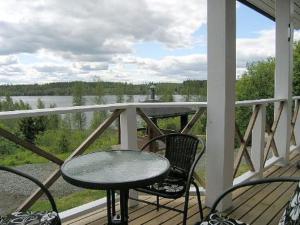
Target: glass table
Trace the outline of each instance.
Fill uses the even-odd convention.
[[[128,203],[129,189],[147,186],[163,180],[168,174],[170,166],[169,161],[165,158],[157,154],[133,150],[115,150],[113,151],[105,151],[92,153],[76,157],[64,163],[61,168],[62,176],[67,182],[80,187],[91,189],[106,190],[107,194],[107,217],[109,225],[120,224],[124,225],[128,224]],[[115,200],[115,191],[118,190],[120,194],[120,215],[116,215]]]

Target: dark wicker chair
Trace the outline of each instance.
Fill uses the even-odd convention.
[[[222,194],[217,199],[214,203],[209,214],[204,221],[199,222],[194,225],[204,225],[219,224],[242,225],[246,225],[246,223],[227,217],[222,215],[216,211],[217,206],[224,197],[228,194],[235,190],[243,187],[256,185],[263,184],[278,182],[298,182],[295,192],[289,202],[288,202],[284,212],[278,224],[279,225],[296,225],[300,224],[300,209],[299,211],[300,203],[300,182],[299,184],[300,178],[298,177],[280,177],[276,178],[269,178],[246,182],[234,186],[226,191]]]
[[[141,148],[142,151],[147,148],[151,144],[156,142],[160,142],[159,146],[164,145],[165,153],[164,152],[165,157],[169,160],[171,167],[169,174],[163,182],[154,184],[143,188],[136,188],[137,191],[157,196],[157,200],[156,204],[151,202],[135,199],[135,200],[150,204],[153,204],[157,206],[157,210],[159,210],[159,207],[165,208],[179,212],[183,214],[183,224],[186,224],[188,205],[189,196],[189,192],[191,184],[195,186],[198,202],[200,214],[200,219],[203,219],[203,215],[199,189],[195,181],[193,176],[196,165],[200,158],[203,154],[205,149],[205,145],[202,141],[191,135],[176,133],[168,134],[156,137],[152,139]],[[159,197],[162,197],[171,199],[175,199],[185,196],[184,210],[181,210],[163,205],[159,205]],[[197,150],[199,142],[201,143],[201,151],[197,156]]]
[[[61,225],[61,223],[60,219],[58,215],[58,211],[54,200],[52,196],[46,187],[39,181],[33,177],[32,177],[17,170],[2,166],[0,166],[0,170],[6,171],[20,176],[26,178],[30,180],[40,187],[47,197],[48,198],[52,208],[52,211],[36,212],[15,212],[3,217],[0,216],[0,225]]]

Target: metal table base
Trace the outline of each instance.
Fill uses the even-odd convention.
[[[108,225],[128,225],[128,204],[129,190],[127,189],[125,190],[120,190],[120,214],[116,214],[116,209],[115,204],[116,206],[115,195],[115,190],[107,190],[107,211]]]

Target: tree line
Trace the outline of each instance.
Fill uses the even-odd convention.
[[[147,95],[149,92],[149,87],[154,84],[154,83],[136,84],[125,82],[113,82],[99,81],[91,82],[75,81],[73,82],[62,82],[42,84],[33,84],[11,85],[1,85],[0,92],[0,96],[32,96],[53,95],[68,96],[72,95],[74,88],[79,85],[82,87],[82,95],[97,95],[100,89],[103,95]],[[206,95],[206,81],[194,80],[188,80],[181,83],[155,83],[156,89],[157,95],[163,95],[166,91],[174,94],[189,95]]]

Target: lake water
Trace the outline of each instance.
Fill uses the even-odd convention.
[[[72,106],[72,101],[73,97],[71,96],[12,96],[12,100],[17,101],[21,100],[24,102],[29,104],[32,108],[33,109],[37,108],[37,103],[38,99],[41,99],[44,103],[46,108],[50,106],[52,104],[56,104],[57,107],[65,107]],[[115,95],[105,95],[103,98],[106,104],[116,103],[117,101],[117,96]],[[85,105],[94,105],[95,103],[95,96],[84,96],[85,100]],[[134,102],[142,102],[148,97],[145,95],[133,95],[132,98]],[[173,95],[174,101],[184,101],[184,96],[180,95]],[[124,102],[128,102],[129,96],[125,95],[123,96]],[[0,99],[2,99],[5,97],[1,97]]]
[[[44,103],[46,108],[49,108],[51,104],[52,105],[55,104],[57,108],[58,107],[68,107],[73,105],[72,101],[74,97],[70,96],[11,96],[13,100],[13,101],[17,101],[21,100],[26,103],[30,105],[32,109],[36,109],[38,100],[39,98]],[[128,102],[129,100],[133,101],[134,102],[142,102],[146,100],[147,99],[147,95],[133,95],[130,100],[130,97],[131,96],[124,95],[123,98],[124,102]],[[117,101],[117,96],[115,95],[106,95],[102,97],[105,103],[105,104],[109,104],[116,103]],[[84,96],[85,101],[85,105],[94,105],[95,103],[95,96]],[[88,127],[91,123],[93,116],[93,112],[85,112],[87,125]],[[184,101],[184,96],[180,95],[173,95],[174,101]],[[1,96],[0,100],[5,98],[6,97]]]

